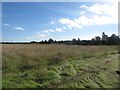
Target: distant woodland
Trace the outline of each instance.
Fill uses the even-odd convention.
[[[80,38],[76,39],[74,38],[71,40],[66,40],[62,41],[64,40],[58,41],[54,40],[51,38],[48,39],[50,40],[43,40],[39,42],[35,41],[27,42],[2,42],[2,44],[60,44],[75,45],[118,45],[120,41],[120,40],[119,36],[118,36],[114,34],[112,34],[109,38],[108,35],[106,35],[103,31],[102,35],[102,39],[100,36],[95,36],[97,37],[90,39],[92,40],[80,40]]]

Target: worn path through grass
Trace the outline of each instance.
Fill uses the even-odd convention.
[[[3,88],[46,88],[44,87],[51,88],[117,88],[118,86],[118,75],[116,74],[116,70],[118,70],[118,61],[117,46],[81,46],[61,45],[41,45],[37,44],[35,45],[3,45]]]

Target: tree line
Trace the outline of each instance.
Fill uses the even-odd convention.
[[[62,41],[64,40],[58,41],[54,40],[50,38],[49,39],[48,41],[46,40],[43,41],[43,40],[40,42],[32,41],[29,43],[33,43],[48,44],[61,44],[76,45],[118,45],[120,41],[120,40],[119,36],[118,36],[114,34],[112,34],[109,38],[108,35],[106,35],[103,31],[102,35],[102,39],[100,36],[95,36],[97,37],[90,39],[92,40],[80,40],[80,38],[77,39],[73,38],[72,40],[68,40]]]
[[[107,36],[103,31],[102,35],[102,39],[100,36],[95,36],[97,37],[90,39],[92,40],[80,40],[80,38],[77,39],[73,38],[72,40],[68,40],[62,41],[64,40],[58,41],[54,40],[51,38],[48,39],[50,40],[44,40],[43,42],[43,40],[39,42],[35,41],[27,42],[17,42],[19,43],[13,42],[1,42],[4,44],[12,44],[10,43],[15,44],[37,44],[35,43],[40,44],[60,44],[75,45],[118,45],[120,43],[120,39],[119,36],[118,36],[114,34],[112,34],[109,38],[108,35]]]

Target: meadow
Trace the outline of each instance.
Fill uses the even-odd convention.
[[[118,75],[116,74],[116,70],[118,70],[118,47],[116,46],[90,46],[72,45],[68,45],[48,44],[3,44],[2,47],[2,82],[3,88],[117,88],[118,86]]]

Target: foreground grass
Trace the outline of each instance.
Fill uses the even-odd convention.
[[[23,44],[19,45],[19,44],[14,45],[10,44],[9,45],[5,44],[7,45],[3,45],[3,53],[2,51],[3,57],[3,88],[117,88],[118,86],[118,77],[115,71],[118,70],[118,61],[117,46],[79,46],[73,45],[75,46],[69,45],[49,45],[31,44],[27,44],[29,45]]]

